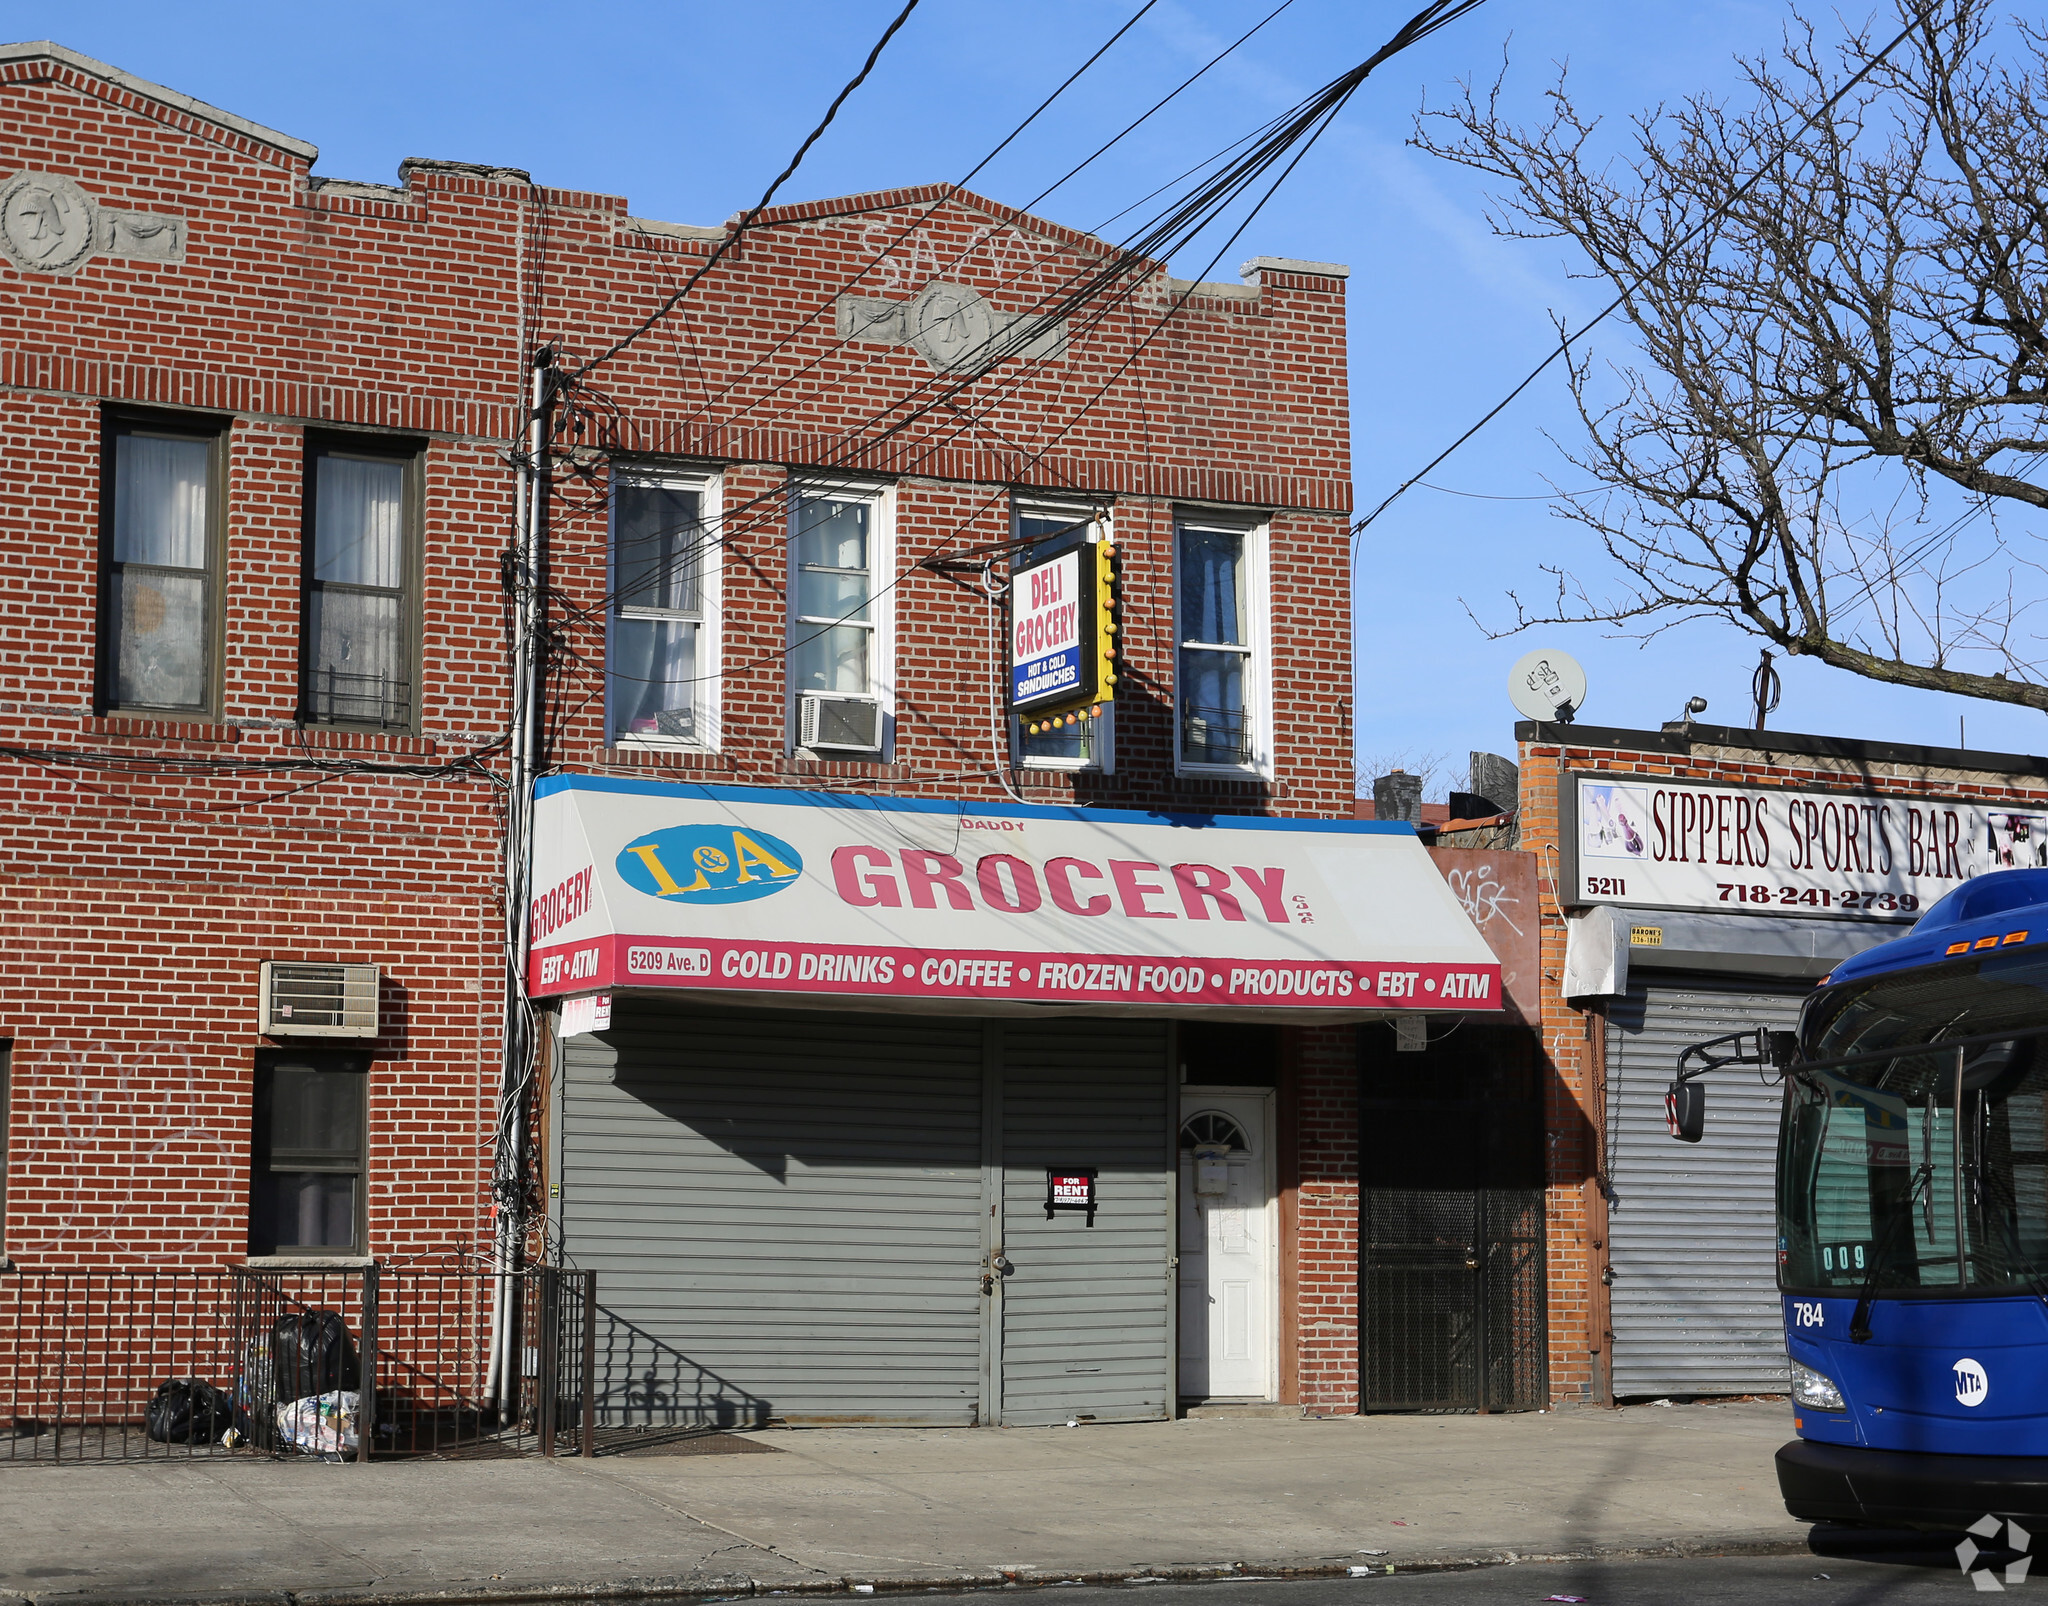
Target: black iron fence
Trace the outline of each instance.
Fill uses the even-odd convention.
[[[0,1460],[85,1461],[250,1454],[358,1461],[386,1457],[593,1454],[597,1446],[595,1275],[551,1266],[503,1275],[464,1256],[336,1268],[224,1267],[206,1270],[0,1274]]]

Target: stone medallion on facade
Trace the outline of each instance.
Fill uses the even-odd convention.
[[[1010,357],[1059,360],[1066,352],[1066,322],[1063,318],[1043,327],[1032,316],[1000,314],[971,286],[934,280],[908,303],[846,294],[837,298],[837,332],[840,338],[911,346],[941,373],[979,373]]]
[[[0,186],[0,248],[17,267],[31,272],[66,273],[82,265],[94,252],[97,236],[97,218],[93,202],[73,180],[57,175],[30,171],[17,174]]]
[[[74,180],[64,176],[25,170],[0,183],[0,251],[16,268],[33,273],[62,274],[76,270],[97,255],[125,257],[161,262],[182,262],[185,256],[187,221],[178,215],[113,209],[96,203]]]

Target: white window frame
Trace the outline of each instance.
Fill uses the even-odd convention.
[[[682,618],[669,609],[622,608],[607,601],[606,622],[604,717],[608,747],[690,751],[719,751],[721,741],[723,549],[721,545],[699,575],[699,602],[696,701],[697,736],[687,737],[616,730],[612,691],[612,622],[618,618]],[[697,492],[706,543],[716,543],[723,518],[723,478],[716,470],[634,463],[613,466],[606,529],[606,583],[608,600],[617,590],[617,489],[627,485]]]
[[[894,602],[896,486],[870,481],[791,477],[788,492],[785,580],[785,750],[792,756],[823,762],[893,762],[896,702]],[[837,749],[808,749],[800,744],[800,692],[791,669],[796,644],[820,625],[807,622],[798,614],[798,517],[803,500],[824,499],[867,503],[870,508],[869,570],[870,574],[870,693],[879,705],[879,748],[869,756]]]
[[[1007,716],[1012,763],[1021,769],[1112,775],[1115,771],[1114,705],[1112,699],[1104,699],[1103,713],[1094,722],[1095,755],[1090,758],[1071,758],[1034,755],[1024,751],[1023,722],[1013,712]],[[1090,539],[1113,539],[1114,515],[1092,506],[1013,498],[1011,513],[1011,539],[1021,541],[1020,524],[1027,517],[1059,519],[1090,524]],[[998,692],[1007,707],[1009,660],[1007,649],[998,654]]]
[[[1271,638],[1270,619],[1269,516],[1244,510],[1184,505],[1175,507],[1172,526],[1173,694],[1171,713],[1175,774],[1273,779]],[[1243,534],[1245,577],[1245,707],[1253,724],[1248,761],[1236,765],[1191,761],[1184,756],[1179,664],[1186,637],[1181,618],[1182,531],[1190,527]]]

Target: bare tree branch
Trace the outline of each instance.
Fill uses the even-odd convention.
[[[1744,62],[1744,110],[1703,96],[1643,113],[1614,134],[1574,105],[1563,72],[1547,92],[1544,115],[1523,126],[1503,113],[1504,77],[1418,119],[1413,144],[1499,181],[1490,222],[1505,237],[1569,241],[1622,300],[1638,349],[1626,364],[1572,363],[1568,378],[1583,436],[1561,450],[1601,490],[1558,500],[1554,514],[1591,532],[1619,578],[1599,597],[1563,568],[1549,568],[1554,595],[1534,606],[1513,595],[1514,631],[1544,622],[1607,622],[1644,637],[1699,618],[1728,623],[1781,648],[1878,681],[2048,709],[2048,658],[2035,623],[2041,566],[2011,546],[1998,516],[2048,508],[2048,35],[2048,30],[1998,21],[1983,0],[1896,0],[1900,27],[1921,14],[1910,42],[1880,62],[1869,31],[1825,41],[1815,24],[1796,17],[1775,57]],[[1862,72],[1869,75],[1823,116],[1820,109]]]

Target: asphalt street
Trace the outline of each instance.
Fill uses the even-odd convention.
[[[1962,1602],[1979,1598],[1982,1587],[1963,1577],[1952,1543],[1917,1535],[1879,1542],[1861,1535],[1847,1544],[1822,1539],[1810,1555],[1699,1557],[1519,1564],[1335,1580],[1236,1580],[1190,1585],[1128,1583],[1105,1588],[1051,1586],[1060,1606],[1111,1606],[1141,1592],[1152,1606],[1450,1606],[1582,1601],[1592,1606],[1856,1606],[1871,1603]],[[2015,1584],[2006,1594],[2048,1593],[2048,1580]]]

